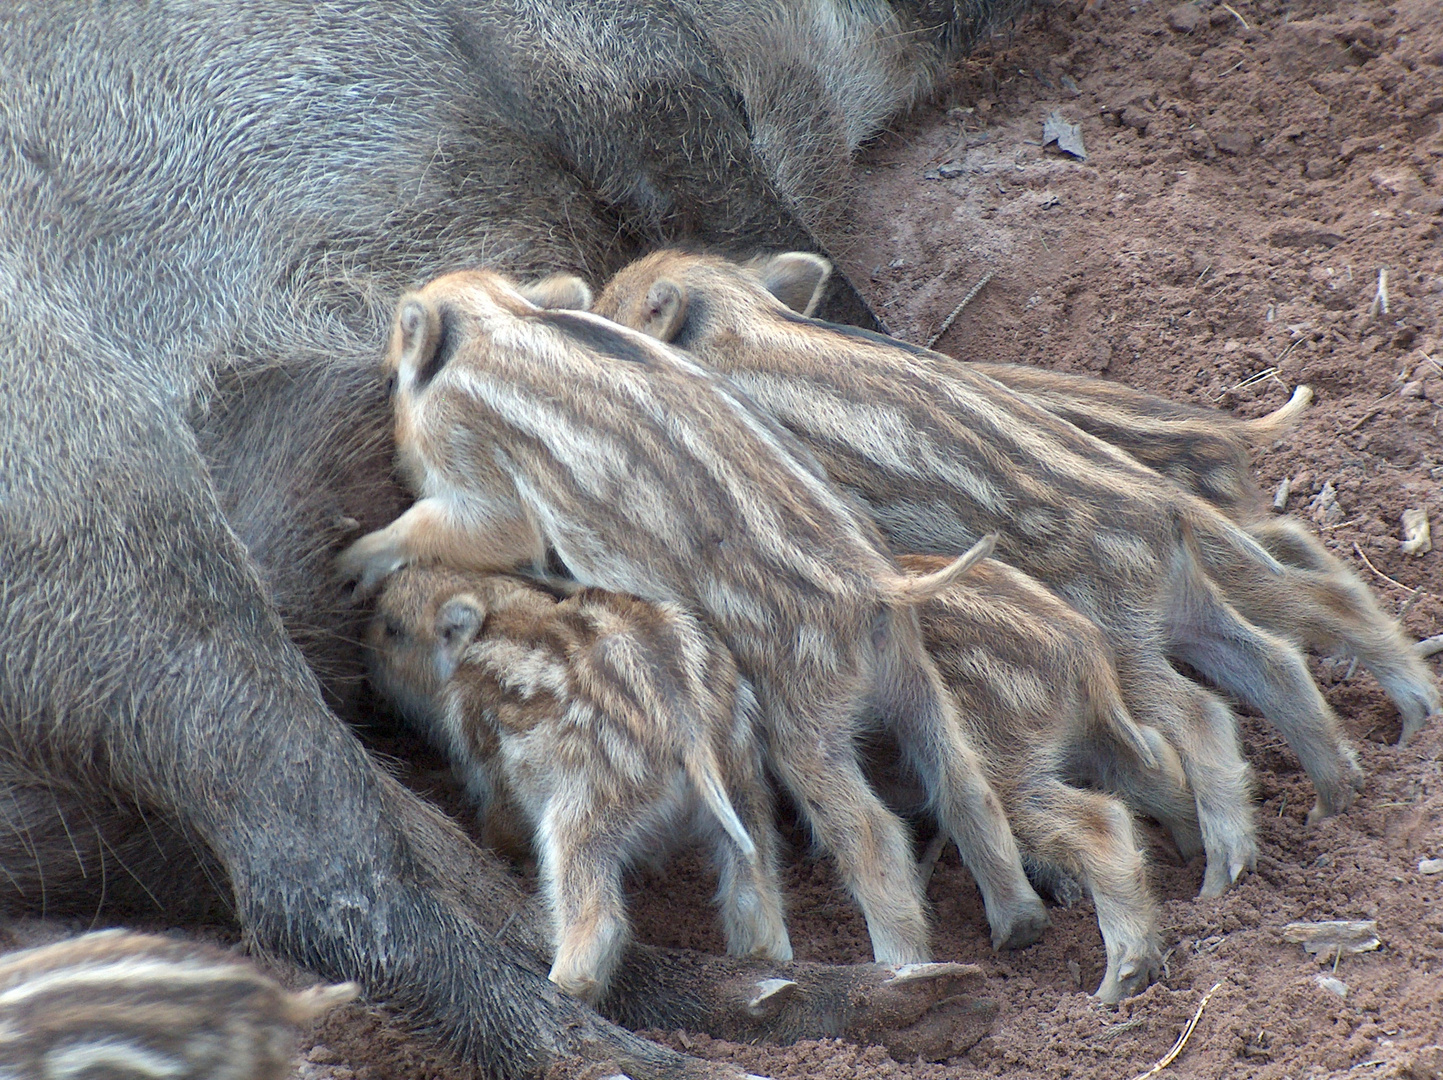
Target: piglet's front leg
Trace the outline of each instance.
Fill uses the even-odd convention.
[[[455,568],[483,572],[509,571],[525,565],[539,565],[544,556],[544,543],[529,520],[515,513],[490,517],[472,514],[460,515],[450,502],[436,498],[425,498],[418,501],[392,523],[355,541],[336,559],[336,571],[343,580],[354,582],[354,598],[359,601],[369,598],[386,578],[404,566],[414,563],[447,565]]]

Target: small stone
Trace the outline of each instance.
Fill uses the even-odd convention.
[[[1419,862],[1418,867],[1419,873],[1426,875],[1434,875],[1443,873],[1443,859],[1434,858],[1436,859],[1424,859]]]
[[[1314,180],[1330,179],[1337,171],[1335,160],[1327,158],[1312,158],[1307,161],[1304,167],[1304,174],[1306,178]]]
[[[1213,144],[1219,150],[1230,155],[1239,156],[1248,153],[1254,148],[1255,138],[1250,134],[1234,130],[1227,130],[1213,136]]]
[[[1197,5],[1192,3],[1183,3],[1170,8],[1166,16],[1167,25],[1174,31],[1180,33],[1191,33],[1199,26],[1203,19],[1203,13]]]
[[[1279,484],[1275,492],[1272,506],[1274,511],[1278,513],[1284,513],[1290,496],[1293,484],[1291,478],[1285,477]]]
[[[1060,150],[1080,160],[1086,160],[1087,154],[1083,143],[1080,125],[1069,121],[1059,111],[1054,111],[1044,120],[1043,146],[1055,142]]]
[[[1137,105],[1129,105],[1124,108],[1120,117],[1123,126],[1136,130],[1140,136],[1145,134],[1150,120],[1149,114]]]
[[[1339,149],[1339,157],[1345,161],[1349,161],[1360,153],[1366,151],[1370,152],[1379,149],[1376,143],[1376,139],[1358,138],[1348,138],[1341,143]]]
[[[937,168],[937,172],[940,178],[945,179],[952,179],[964,175],[966,168],[961,162],[955,160],[942,164]]]
[[[1318,975],[1314,978],[1320,987],[1342,998],[1346,997],[1349,991],[1348,985],[1335,977],[1324,975]]]

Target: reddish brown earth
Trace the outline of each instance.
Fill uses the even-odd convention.
[[[878,142],[861,161],[855,240],[842,262],[898,336],[924,343],[983,274],[995,273],[937,345],[948,352],[1099,374],[1176,398],[1259,416],[1304,381],[1319,395],[1296,434],[1263,453],[1257,471],[1267,489],[1293,477],[1292,512],[1313,520],[1327,544],[1370,582],[1418,638],[1443,633],[1443,550],[1415,557],[1399,552],[1401,511],[1425,506],[1443,542],[1443,11],[1436,0],[1306,0],[1128,6],[1108,0],[1093,14],[1068,5],[1038,14],[959,68],[938,100]],[[1397,715],[1369,676],[1319,657],[1312,670],[1359,745],[1370,782],[1351,812],[1310,829],[1302,823],[1313,793],[1295,758],[1265,721],[1243,718],[1244,746],[1255,770],[1262,855],[1258,869],[1222,900],[1196,901],[1202,861],[1184,865],[1154,831],[1151,856],[1170,952],[1162,981],[1116,1010],[1089,999],[1105,964],[1091,903],[1053,911],[1054,926],[1039,945],[1014,955],[992,954],[976,888],[951,851],[931,881],[938,958],[977,962],[988,971],[1002,1010],[992,1035],[947,1064],[894,1062],[884,1050],[825,1041],[781,1049],[730,1044],[682,1032],[652,1034],[677,1047],[778,1078],[1137,1077],[1167,1052],[1209,988],[1218,985],[1185,1049],[1163,1077],[1443,1077],[1443,875],[1422,875],[1419,861],[1443,856],[1443,720],[1399,751]],[[446,1076],[425,1049],[396,1032],[377,1010],[348,1007],[306,1038],[298,1076],[331,1079]],[[798,958],[843,963],[869,959],[864,925],[830,872],[794,830],[786,885]],[[708,899],[713,886],[697,859],[687,857],[634,884],[637,935],[658,944],[721,950]],[[1288,921],[1376,918],[1382,949],[1322,967],[1280,936]],[[1043,120],[1055,110],[1082,127],[1085,162],[1041,145]],[[27,923],[14,929],[23,943],[73,929]],[[1388,311],[1374,306],[1380,267],[1388,267]],[[1347,984],[1345,999],[1318,984],[1320,972]],[[1313,500],[1326,482],[1337,492],[1331,510]],[[442,788],[444,776],[418,773],[422,783]]]

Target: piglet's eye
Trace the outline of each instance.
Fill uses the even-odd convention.
[[[389,639],[394,639],[400,637],[402,633],[402,629],[400,625],[393,620],[387,619],[384,624],[383,629],[385,636]]]
[[[392,372],[385,381],[385,391],[388,398],[394,397],[398,385],[398,381],[396,373]]]

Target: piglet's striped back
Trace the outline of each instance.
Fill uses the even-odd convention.
[[[356,996],[355,984],[316,987],[299,993],[289,991],[253,965],[212,947],[111,929],[0,958],[0,1077],[35,1080],[269,1080],[289,1074],[297,1026]]]

